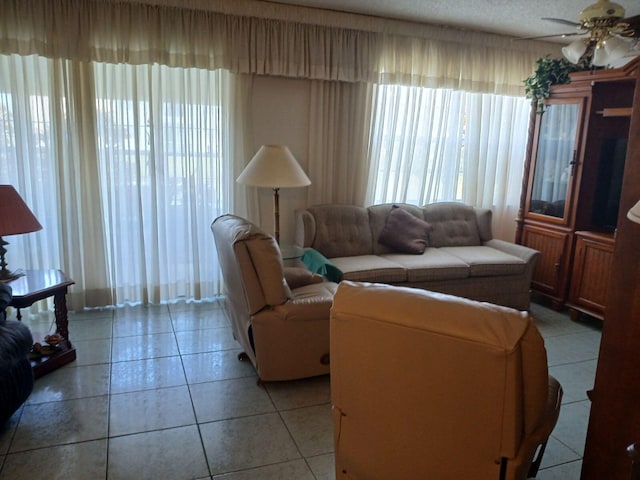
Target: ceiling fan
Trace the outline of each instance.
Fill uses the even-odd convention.
[[[581,36],[581,38],[562,48],[563,55],[571,62],[575,64],[590,60],[591,65],[604,66],[633,52],[640,44],[640,15],[624,18],[625,10],[621,5],[605,0],[599,0],[595,3],[590,5],[580,12],[577,22],[556,18],[542,18],[545,20],[575,27],[577,31],[563,34],[528,37],[528,39],[535,39],[557,37]]]

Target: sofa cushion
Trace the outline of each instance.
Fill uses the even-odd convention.
[[[481,244],[477,223],[477,219],[475,211],[473,207],[465,204],[452,202],[443,202],[423,206],[423,212],[424,218],[431,226],[429,237],[430,246],[435,247],[462,246],[476,246]]]
[[[428,245],[428,235],[430,228],[429,224],[400,207],[394,206],[388,215],[387,220],[378,238],[378,242],[388,246],[398,252],[413,254],[422,254]]]
[[[393,254],[386,254],[381,257],[401,265],[407,270],[407,282],[413,282],[434,281],[467,278],[469,275],[469,265],[457,256],[448,253],[441,249],[429,248],[421,255]]]
[[[414,205],[402,203],[374,205],[367,208],[373,241],[373,253],[377,255],[396,252],[397,250],[380,242],[379,238],[387,222],[388,217],[392,209],[396,206],[401,208],[419,219],[423,219],[422,209]]]
[[[482,276],[518,275],[524,273],[527,265],[523,259],[498,250],[490,247],[482,246],[475,246],[473,247],[443,247],[441,250],[459,258],[469,265],[469,276],[477,277]]]
[[[329,258],[341,256],[350,256],[371,254],[373,243],[367,210],[360,206],[335,204],[315,206],[308,209],[315,218],[316,229],[315,237],[311,246]]]
[[[332,258],[331,260],[343,273],[343,280],[378,282],[384,283],[403,282],[407,280],[406,269],[401,265],[392,261],[376,255],[359,255],[361,256],[343,257]]]

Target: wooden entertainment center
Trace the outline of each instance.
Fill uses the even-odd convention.
[[[581,312],[603,320],[605,313],[608,281],[611,276],[616,233],[635,86],[635,81],[626,68],[572,73],[570,84],[553,86],[541,113],[533,106],[516,238],[516,242],[542,252],[533,275],[532,289],[552,301],[555,308],[567,306],[575,319]]]

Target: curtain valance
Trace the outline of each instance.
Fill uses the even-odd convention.
[[[210,69],[224,68],[235,73],[247,73],[330,80],[357,81],[374,81],[373,70],[379,50],[377,34],[368,32],[252,17],[230,15],[207,11],[130,3],[99,2],[94,0],[2,0],[2,13],[0,17],[0,53],[27,55],[35,54],[47,57],[110,63],[148,64],[157,63],[175,67],[190,67]]]
[[[283,7],[291,10],[286,20],[229,13],[229,2],[222,2],[225,12],[136,2],[84,0],[0,0],[0,53],[30,55],[98,62],[141,64],[157,63],[175,67],[190,67],[210,69],[223,68],[235,73],[261,74],[314,79],[377,83],[396,83],[460,89],[478,92],[523,95],[522,80],[530,74],[536,58],[557,48],[553,45],[538,42],[517,46],[500,36],[427,26],[428,35],[412,36],[420,27],[408,23],[407,35],[387,32],[377,24],[370,30],[296,21],[296,7]],[[393,31],[397,31],[397,21],[389,21]],[[308,8],[299,18],[308,18]]]
[[[480,93],[492,93],[505,95],[524,96],[523,79],[529,76],[537,58],[544,54],[539,50],[517,50],[510,48],[509,41],[505,40],[503,45],[487,45],[477,41],[475,33],[461,32],[458,41],[442,41],[424,38],[385,35],[379,63],[378,83],[443,88]]]

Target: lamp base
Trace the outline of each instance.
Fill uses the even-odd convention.
[[[4,271],[0,271],[0,283],[8,283],[21,277],[25,275],[25,271],[19,270],[12,272],[8,270],[2,270]]]
[[[5,260],[5,255],[7,251],[5,247],[10,243],[6,242],[1,236],[0,238],[0,283],[6,283],[16,279],[24,275],[23,271],[19,270],[15,272],[12,272],[6,268],[7,264]]]
[[[279,188],[275,187],[277,188],[273,188],[274,196],[274,220],[275,238],[278,245],[280,244],[279,219]]]

